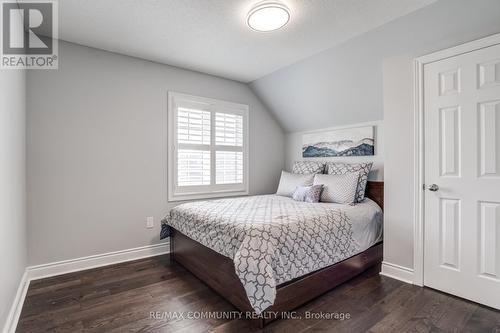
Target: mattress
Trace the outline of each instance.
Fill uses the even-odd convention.
[[[242,283],[250,303],[256,313],[259,314],[274,303],[278,285],[344,260],[365,250],[380,241],[382,237],[382,211],[376,203],[367,198],[361,203],[353,205],[345,205],[329,203],[308,203],[295,201],[287,197],[272,195],[266,195],[185,203],[173,208],[165,221],[166,225],[173,227],[192,239],[233,260],[235,264],[235,271]]]

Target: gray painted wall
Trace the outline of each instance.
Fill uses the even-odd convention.
[[[383,159],[377,163],[384,169],[385,186],[384,261],[411,269],[413,265],[413,115],[413,87],[412,58],[500,32],[500,0],[440,0],[434,4],[393,21],[372,31],[253,82],[251,86],[277,118],[287,132],[287,166],[300,157],[300,131],[355,124],[361,122],[382,121],[384,132]]]
[[[275,191],[284,162],[284,135],[280,126],[246,85],[233,81],[67,43],[59,43],[60,60],[59,71],[30,71],[28,75],[27,96],[28,120],[28,216],[29,264],[34,265],[159,243],[159,222],[172,206],[167,201],[167,164],[166,157],[167,123],[167,91],[170,90],[247,104],[250,106],[250,189],[251,194],[271,193]],[[145,229],[145,216],[155,216],[155,229]]]
[[[440,0],[435,4],[396,20],[377,29],[253,82],[251,87],[276,116],[288,134],[286,140],[279,125],[246,85],[211,76],[62,42],[60,46],[60,69],[56,71],[31,71],[28,75],[27,105],[28,109],[28,214],[29,264],[33,265],[158,243],[159,222],[171,206],[166,200],[166,91],[171,90],[250,104],[251,160],[250,189],[252,194],[274,192],[282,167],[295,159],[301,131],[355,124],[362,122],[380,122],[384,117],[384,101],[393,98],[395,77],[393,83],[383,82],[383,59],[404,55],[409,58],[458,44],[500,31],[500,0]],[[396,107],[392,106],[391,119],[383,122],[385,145],[384,159],[392,165],[385,165],[388,193],[406,193],[408,183],[400,180],[412,172],[409,163],[399,165],[399,149],[411,149],[412,143],[407,136],[400,138]],[[412,268],[411,213],[400,216],[393,203],[386,206],[386,216],[395,216],[386,220],[386,230],[394,230],[393,235],[407,233],[397,243],[405,247],[386,248],[386,257],[396,264]],[[155,216],[156,229],[145,229],[145,216]],[[411,198],[400,196],[397,201],[404,206],[411,203]],[[402,171],[398,177],[387,178],[396,168]],[[393,87],[384,94],[384,83]],[[402,85],[405,94],[410,94],[408,86]],[[396,73],[389,64],[386,72]],[[405,107],[408,100],[403,100],[400,105]],[[411,112],[404,107],[401,112]]]
[[[384,138],[383,157],[377,163],[384,172],[386,195],[384,217],[384,261],[411,269],[413,268],[413,134],[413,97],[412,58],[500,32],[500,0],[441,0],[436,3],[398,19],[372,31],[253,82],[251,86],[277,118],[287,133],[287,166],[300,157],[301,131],[315,130],[320,128],[383,120]]]
[[[385,158],[384,162],[385,172],[384,187],[385,191],[384,212],[384,262],[413,269],[413,245],[414,225],[413,221],[414,213],[413,207],[414,193],[413,173],[414,169],[414,160],[413,149],[414,145],[413,80],[413,57],[408,55],[384,59],[383,67],[384,79],[383,85],[384,91]]]
[[[0,260],[2,267],[0,271],[0,330],[3,327],[14,299],[27,263],[26,220],[25,148],[25,120],[26,116],[25,109],[25,99],[26,75],[25,71],[15,70],[0,70],[0,77]]]
[[[417,56],[479,38],[500,31],[500,0],[441,0],[435,3],[330,49],[266,76],[251,83],[252,88],[274,114],[287,132],[302,131],[334,126],[340,126],[383,119],[382,62],[384,58],[403,54]]]

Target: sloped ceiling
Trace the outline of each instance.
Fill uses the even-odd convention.
[[[251,7],[261,0],[60,0],[59,4],[60,38],[75,43],[233,79],[245,82],[249,82],[374,28],[435,1],[431,0],[281,0],[291,8],[292,21],[284,28],[272,33],[257,33],[248,28],[245,23],[246,15]]]
[[[383,119],[383,111],[382,62],[384,58],[399,55],[417,56],[456,45],[492,34],[500,32],[500,0],[441,0],[433,4],[384,25],[376,29],[252,82],[251,87],[276,117],[286,132],[300,131],[352,124]]]

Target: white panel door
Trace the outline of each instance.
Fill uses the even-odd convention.
[[[425,168],[425,210],[424,285],[500,309],[500,44],[476,51],[424,65]]]

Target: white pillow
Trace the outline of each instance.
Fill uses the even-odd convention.
[[[313,184],[314,174],[295,174],[284,171],[282,172],[277,192],[275,194],[283,196],[291,197],[298,186],[310,186]]]
[[[359,176],[359,173],[347,173],[340,175],[336,175],[316,174],[314,178],[314,185],[323,185],[323,191],[321,195],[321,202],[326,202],[346,204],[351,204],[355,202]]]

